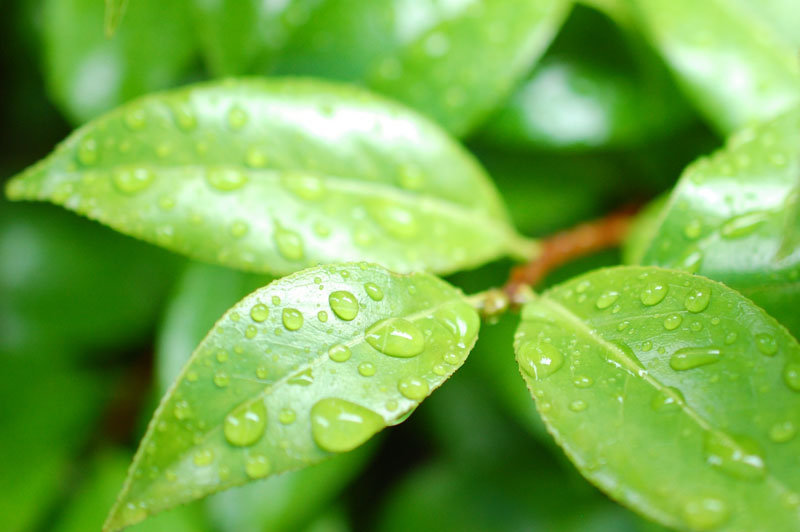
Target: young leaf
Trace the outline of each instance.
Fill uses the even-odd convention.
[[[49,200],[107,224],[122,232],[206,261],[252,271],[285,274],[314,264],[360,259],[375,260],[397,271],[429,270],[443,273],[479,264],[507,253],[529,254],[532,246],[514,233],[498,195],[479,165],[436,126],[406,109],[356,89],[321,82],[285,79],[234,81],[204,84],[144,98],[110,113],[73,133],[54,153],[12,180],[7,189],[10,198]]]
[[[75,124],[81,124],[133,98],[148,92],[176,85],[184,78],[195,50],[195,38],[192,26],[188,23],[190,12],[185,0],[135,0],[126,12],[126,22],[112,38],[108,38],[103,31],[103,3],[99,0],[44,0],[42,15],[42,42],[47,88],[57,106]],[[106,14],[115,12],[110,6]]]
[[[800,422],[800,345],[782,326],[744,297],[720,283],[678,271],[647,267],[619,267],[592,272],[542,293],[525,306],[515,342],[518,363],[550,432],[585,476],[617,500],[667,526],[683,530],[796,530],[800,525],[800,479],[794,466],[800,447],[796,432]]]
[[[800,247],[800,110],[794,110],[767,123],[741,132],[732,138],[724,149],[707,158],[702,158],[686,170],[659,217],[651,238],[642,251],[641,264],[684,269],[721,281],[743,293],[796,333],[800,331]]]
[[[226,313],[196,350],[157,410],[138,451],[122,493],[107,522],[105,530],[113,530],[140,521],[148,515],[216,491],[308,465],[359,446],[385,426],[399,423],[461,364],[475,342],[479,325],[478,315],[459,290],[428,274],[397,275],[377,266],[365,263],[311,268],[274,282],[248,296]]]
[[[800,93],[800,69],[795,48],[779,37],[765,21],[736,5],[740,0],[710,0],[699,2],[692,0],[634,0],[633,5],[636,16],[698,107],[721,132],[728,133],[755,120],[768,118],[788,108],[798,101]]]
[[[295,31],[276,66],[276,72],[327,77],[351,81],[363,81],[371,88],[407,104],[435,120],[453,134],[461,136],[467,133],[506,97],[549,45],[571,7],[572,0],[531,0],[524,2],[501,2],[490,0],[479,0],[468,2],[398,2],[394,0],[329,0],[313,11],[308,21]]]

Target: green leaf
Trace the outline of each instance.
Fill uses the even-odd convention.
[[[398,423],[461,364],[477,338],[479,318],[460,291],[425,273],[400,276],[376,266],[363,263],[312,268],[274,282],[245,298],[222,317],[198,348],[157,410],[138,451],[122,493],[107,522],[105,530],[113,530],[140,521],[148,515],[207,494],[274,474],[303,467],[359,446],[385,426]]]
[[[104,24],[106,36],[111,37],[116,31],[125,13],[128,4],[128,0],[105,0],[105,17]]]
[[[211,520],[222,532],[253,532],[295,530],[308,521],[360,471],[372,453],[374,447],[366,445],[353,452],[340,455],[316,465],[216,494],[207,500],[207,508]],[[264,277],[208,265],[192,263],[187,268],[168,306],[156,343],[157,375],[162,394],[166,393],[171,383],[177,378],[195,346],[200,342],[219,316],[254,289],[267,284],[270,280]]]
[[[506,103],[492,117],[481,131],[480,139],[498,145],[534,149],[577,149],[636,146],[657,137],[662,137],[689,121],[691,110],[672,82],[665,67],[636,34],[625,34],[606,17],[589,9],[577,5],[545,56]]]
[[[44,72],[48,90],[56,104],[74,124],[80,124],[133,98],[148,92],[176,85],[185,77],[195,51],[194,31],[190,22],[190,12],[184,0],[135,0],[126,13],[126,22],[112,38],[105,36],[103,28],[103,3],[99,0],[45,0],[42,15],[42,35],[45,68]],[[127,3],[116,1],[115,6]],[[116,13],[113,8],[106,13]]]
[[[647,203],[635,217],[626,236],[622,250],[622,263],[627,264],[639,264],[656,236],[663,212],[669,200],[669,194],[665,193]]]
[[[633,0],[635,15],[697,106],[721,132],[728,133],[753,121],[768,118],[788,108],[798,101],[800,93],[800,68],[795,47],[787,43],[762,19],[738,5],[739,0],[710,0],[699,2],[692,0]]]
[[[509,94],[518,80],[529,70],[550,43],[571,6],[571,0],[532,0],[520,3],[485,0],[451,3],[426,0],[417,2],[389,0],[330,0],[314,11],[309,20],[294,32],[276,68],[278,73],[312,75],[352,81],[363,81],[371,88],[414,107],[435,120],[457,136],[467,133]]]
[[[430,270],[443,273],[480,264],[507,253],[529,255],[533,247],[514,232],[497,193],[479,165],[437,127],[408,110],[359,90],[318,81],[282,80],[254,80],[204,84],[145,98],[114,111],[75,132],[53,154],[13,179],[6,189],[10,198],[50,200],[126,233],[202,260],[246,270],[284,274],[315,264],[360,259],[377,261],[396,271]]]
[[[515,341],[516,357],[546,425],[582,474],[614,498],[664,525],[683,530],[794,530],[800,526],[800,480],[794,466],[800,447],[800,438],[795,437],[800,421],[800,345],[781,325],[741,295],[720,283],[682,272],[651,267],[619,267],[592,272],[551,289],[525,305]]]
[[[800,300],[800,217],[800,149],[800,110],[794,110],[767,123],[741,132],[732,138],[722,150],[691,165],[684,173],[659,217],[652,238],[643,250],[642,264],[685,269],[726,283],[757,303],[796,334],[800,332],[800,315],[797,311]]]

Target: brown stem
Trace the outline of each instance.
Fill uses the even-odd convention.
[[[609,248],[619,246],[626,234],[632,219],[638,208],[633,206],[627,206],[602,218],[580,224],[570,229],[559,232],[541,241],[540,253],[538,257],[529,263],[512,269],[509,279],[503,289],[513,304],[520,304],[525,287],[533,287],[544,279],[547,274],[569,261]]]

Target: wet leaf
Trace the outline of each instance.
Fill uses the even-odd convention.
[[[547,427],[583,475],[620,502],[665,525],[682,530],[793,530],[800,525],[800,482],[793,465],[800,447],[795,429],[800,425],[800,345],[786,330],[753,303],[720,283],[682,272],[649,267],[618,267],[588,273],[537,296],[523,308],[522,322],[515,338],[517,360]]]
[[[634,0],[635,17],[649,35],[654,45],[663,55],[696,105],[721,132],[728,133],[755,120],[768,118],[788,108],[798,101],[800,93],[800,68],[795,47],[786,41],[764,20],[738,5],[741,0],[715,0],[700,2],[692,0]]]
[[[380,0],[365,2],[358,0],[331,0],[315,10],[288,42],[276,67],[276,72],[327,77],[351,81],[363,81],[371,88],[407,104],[432,118],[456,135],[463,135],[475,126],[510,93],[516,83],[532,66],[550,43],[572,4],[569,0],[533,0],[520,3],[479,0],[471,2],[451,2]]]
[[[105,0],[105,19],[104,24],[106,36],[110,37],[114,34],[120,23],[123,17],[128,4],[128,0]]]
[[[428,274],[399,276],[377,266],[364,263],[312,268],[275,282],[251,294],[226,313],[200,345],[157,410],[138,451],[122,493],[105,526],[110,531],[139,521],[151,514],[216,491],[305,466],[357,447],[387,425],[398,423],[461,364],[477,338],[479,316],[458,290]],[[356,302],[356,315],[346,313],[350,301]]]
[[[515,234],[495,189],[477,163],[437,127],[410,111],[356,89],[321,82],[290,80],[250,80],[205,84],[147,97],[116,110],[73,133],[54,153],[15,178],[7,187],[9,198],[50,200],[126,233],[195,258],[245,270],[286,274],[314,264],[359,259],[374,260],[397,271],[429,270],[442,273],[479,264],[507,253],[530,254],[532,245]]]
[[[126,11],[126,21],[110,39],[105,35],[103,28],[104,4],[99,0],[45,0],[42,15],[42,39],[44,59],[44,73],[49,92],[56,104],[73,124],[81,124],[133,98],[148,92],[176,85],[184,79],[195,51],[195,38],[190,19],[190,12],[184,0],[134,0]],[[111,0],[116,7],[126,4],[125,0]],[[118,11],[109,8],[107,14]]]
[[[684,269],[724,282],[757,303],[796,334],[800,332],[800,248],[800,111],[792,111],[762,125],[741,131],[728,142],[726,147],[711,156],[700,159],[686,170],[655,224],[649,244],[643,248],[642,264]]]

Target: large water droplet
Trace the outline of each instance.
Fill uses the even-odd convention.
[[[644,305],[651,306],[658,304],[664,299],[668,291],[668,287],[661,283],[651,283],[644,289],[640,295],[640,300]]]
[[[671,357],[669,363],[672,368],[677,371],[682,371],[692,369],[717,362],[722,357],[721,352],[718,348],[708,347],[687,347],[676,350]]]
[[[729,434],[717,431],[713,431],[706,434],[704,445],[706,460],[710,465],[732,476],[747,480],[757,480],[763,478],[766,472],[763,454],[756,442],[744,437],[735,437]]]
[[[384,427],[384,419],[374,412],[362,406],[337,398],[327,398],[319,401],[312,406],[311,413],[312,436],[319,447],[330,452],[346,452],[355,449]]]
[[[295,331],[301,328],[303,324],[304,320],[302,313],[296,309],[292,308],[284,308],[282,312],[282,321],[285,328],[291,331]]]
[[[693,313],[697,313],[701,312],[707,308],[710,301],[711,293],[710,289],[703,287],[690,289],[688,294],[684,301],[684,305],[687,310]]]
[[[683,512],[683,516],[689,528],[693,530],[702,531],[709,531],[716,528],[725,523],[728,519],[729,511],[726,504],[722,501],[715,498],[707,497],[690,500],[684,505]]]
[[[518,357],[520,365],[525,372],[538,380],[543,379],[559,370],[562,366],[564,362],[563,354],[555,347],[551,344],[542,342],[525,342],[518,350]]]
[[[264,322],[268,318],[269,314],[269,310],[267,306],[262,303],[257,303],[252,307],[250,311],[250,315],[252,320],[259,323]]]
[[[260,439],[264,432],[266,427],[266,418],[267,414],[265,404],[260,399],[253,402],[242,404],[226,416],[224,423],[224,434],[228,442],[233,445],[240,446],[248,446],[252,445]]]
[[[611,306],[619,297],[619,293],[615,291],[607,291],[599,296],[596,302],[596,307],[601,310],[605,309]]]
[[[344,362],[350,359],[352,353],[350,348],[345,345],[342,344],[333,346],[329,349],[328,354],[330,359],[336,362]]]
[[[365,291],[370,298],[375,301],[380,301],[385,297],[382,290],[377,284],[370,282],[366,282],[364,286]]]
[[[405,376],[398,383],[398,389],[403,396],[414,401],[422,401],[428,395],[430,390],[428,382],[424,379],[414,376]]]
[[[767,214],[762,212],[754,212],[745,214],[731,218],[721,226],[720,233],[723,237],[729,239],[742,238],[754,232],[761,224],[767,220]]]
[[[247,181],[247,176],[242,172],[235,168],[215,167],[208,170],[206,174],[206,178],[209,184],[216,189],[222,191],[230,191],[238,189],[245,185]]]
[[[140,192],[148,188],[155,178],[155,174],[149,169],[145,167],[129,167],[125,168],[120,168],[114,171],[113,176],[113,182],[117,189],[125,194],[132,195]]]
[[[351,321],[358,315],[359,309],[359,303],[353,294],[347,291],[334,291],[329,296],[329,304],[335,315],[341,319],[347,321]]]
[[[245,464],[245,471],[248,476],[253,479],[260,479],[269,475],[272,469],[272,465],[267,457],[262,455],[253,455],[248,457]]]
[[[416,356],[423,352],[425,345],[425,340],[422,331],[413,323],[402,318],[388,318],[380,321],[372,325],[366,332],[366,341],[374,348],[387,355],[396,357],[407,358]]]
[[[285,259],[292,261],[300,261],[304,256],[304,249],[302,237],[296,232],[286,229],[281,226],[276,224],[274,235],[274,239],[279,252]]]
[[[463,344],[467,341],[471,341],[477,335],[480,325],[480,319],[475,309],[467,303],[461,302],[456,302],[443,307],[438,310],[434,313],[434,317],[443,325],[458,339],[459,343]]]

